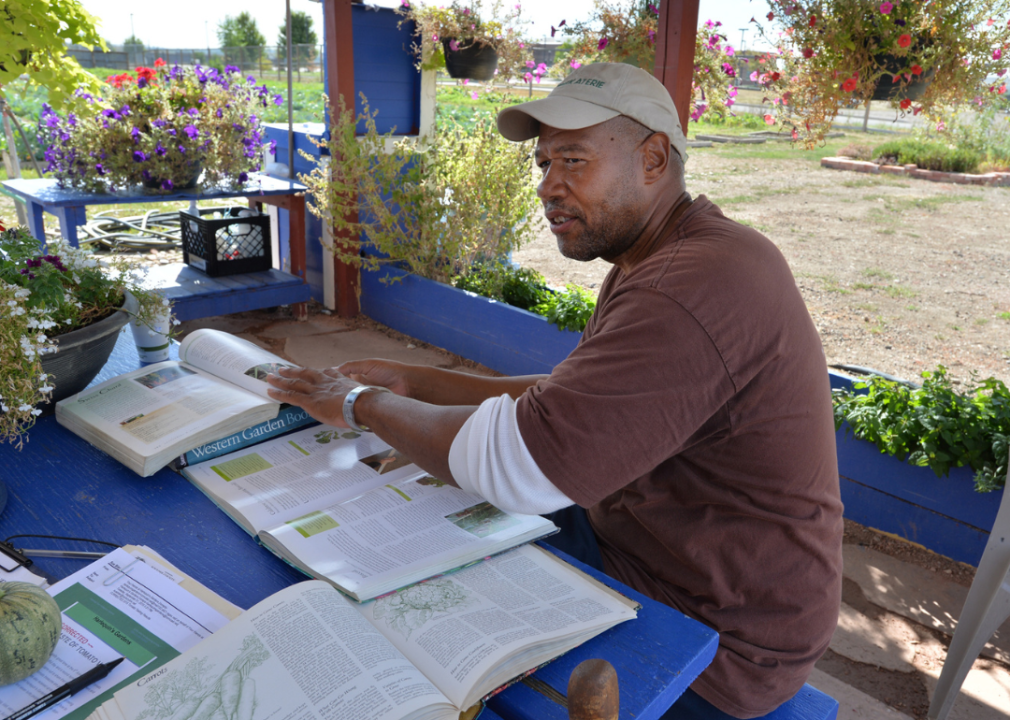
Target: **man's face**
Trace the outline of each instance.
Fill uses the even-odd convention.
[[[578,130],[562,130],[542,125],[535,153],[536,162],[543,174],[538,190],[551,230],[556,236],[560,252],[567,257],[586,262],[599,257],[611,261],[631,247],[641,234],[646,222],[646,204],[643,191],[644,184],[638,160],[640,144],[616,131],[610,122]]]

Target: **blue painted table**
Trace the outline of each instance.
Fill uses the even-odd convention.
[[[158,288],[173,302],[177,319],[185,320],[288,304],[293,304],[296,318],[306,319],[311,290],[305,281],[305,186],[290,180],[252,173],[249,183],[238,189],[201,188],[158,196],[146,194],[139,188],[110,193],[94,193],[59,188],[53,179],[21,179],[5,181],[3,186],[26,202],[29,228],[34,237],[45,243],[44,214],[48,212],[59,219],[62,238],[74,246],[78,245],[77,226],[86,223],[86,206],[238,198],[247,198],[250,205],[271,204],[288,211],[289,229],[290,273],[273,269],[260,272],[213,278],[187,265],[179,263],[152,268],[147,280],[149,286]]]
[[[0,475],[11,493],[8,505],[0,516],[0,539],[25,532],[91,538],[122,544],[149,545],[175,565],[232,602],[246,608],[285,587],[306,577],[261,547],[188,481],[167,469],[143,479],[57,424],[53,416],[39,419],[22,451],[0,444]],[[638,619],[617,626],[537,671],[532,677],[493,697],[488,706],[505,720],[566,720],[568,711],[533,688],[542,682],[565,696],[569,675],[578,663],[589,658],[604,658],[614,665],[621,683],[621,719],[656,720],[675,701],[713,659],[719,638],[713,630],[569,558],[573,564],[643,604]],[[113,377],[139,366],[131,335],[122,333],[112,357],[95,382]],[[82,567],[82,561],[46,558],[36,563],[44,571],[60,578]],[[15,541],[17,547],[60,547],[66,549],[88,549],[80,543],[28,539]]]

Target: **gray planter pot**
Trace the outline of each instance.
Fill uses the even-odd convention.
[[[49,402],[41,406],[44,416],[55,411],[55,403],[84,389],[100,371],[107,361],[118,339],[118,335],[128,322],[131,314],[137,311],[136,299],[128,295],[123,307],[101,321],[57,337],[57,352],[42,356],[43,371],[50,375],[54,389]]]

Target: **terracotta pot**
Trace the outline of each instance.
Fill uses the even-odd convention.
[[[450,77],[458,79],[470,79],[480,81],[489,81],[493,79],[497,68],[498,58],[496,50],[490,45],[482,45],[470,39],[458,41],[460,49],[454,51],[449,44],[455,40],[443,38],[442,42],[446,63],[446,70]]]

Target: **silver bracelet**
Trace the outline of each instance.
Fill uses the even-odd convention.
[[[343,419],[350,429],[359,432],[372,432],[368,427],[356,423],[354,412],[354,406],[356,401],[361,394],[365,392],[391,392],[388,388],[373,386],[361,385],[352,389],[345,397],[342,406],[342,411]]]

